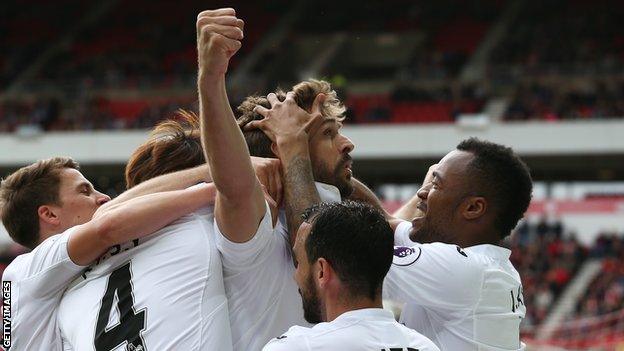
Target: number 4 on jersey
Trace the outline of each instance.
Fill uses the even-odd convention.
[[[126,350],[146,351],[145,344],[142,339],[140,334],[145,328],[145,308],[137,313],[134,307],[134,302],[131,279],[131,261],[111,272],[107,285],[107,288],[102,300],[100,309],[98,315],[94,343],[97,351],[111,351],[127,341]],[[107,329],[115,295],[117,295],[118,300],[116,308],[119,313],[119,323],[112,327]]]

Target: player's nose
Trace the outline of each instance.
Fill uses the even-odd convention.
[[[342,138],[340,148],[340,152],[343,153],[347,154],[353,151],[355,147],[355,146],[351,140],[348,137],[344,136],[341,135]]]
[[[427,199],[429,192],[429,188],[431,188],[427,185],[423,185],[417,192],[417,196],[423,201]]]
[[[110,196],[107,195],[99,192],[98,191],[96,197],[97,195],[96,201],[98,206],[100,206],[106,203],[111,200]]]

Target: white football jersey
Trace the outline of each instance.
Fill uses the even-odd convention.
[[[331,322],[320,323],[311,328],[294,326],[281,336],[271,340],[263,349],[263,351],[320,351],[324,350],[357,351],[367,350],[374,351],[398,350],[417,351],[436,351],[440,350],[432,341],[417,332],[402,325],[395,321],[392,312],[383,309],[371,308],[350,311],[342,314]]]
[[[137,351],[186,350],[231,350],[231,339],[220,257],[216,249],[213,229],[213,207],[208,207],[182,217],[166,227],[145,238],[114,246],[68,287],[59,307],[59,326],[66,350],[87,351],[108,351],[112,350]]]
[[[57,308],[63,292],[68,284],[79,275],[86,268],[73,263],[69,257],[67,249],[67,242],[74,228],[70,228],[62,234],[51,236],[29,253],[21,255],[14,259],[3,273],[3,289],[5,293],[10,288],[11,324],[10,339],[4,339],[5,350],[10,341],[11,351],[30,350],[62,350],[61,341],[57,325]]]
[[[222,255],[224,283],[228,300],[234,350],[247,351],[258,351],[272,338],[280,335],[294,325],[310,326],[303,317],[303,306],[293,274],[295,270],[283,211],[280,212],[278,222],[273,229],[271,214],[267,204],[267,210],[253,238],[246,243],[233,243],[221,234],[215,220],[215,230],[217,234],[217,246]],[[340,201],[340,195],[337,188],[325,184],[315,183],[322,201]]]
[[[442,243],[420,244],[410,242],[411,246],[395,246],[393,263],[384,282],[383,292],[385,298],[401,303],[405,303],[400,319],[407,327],[415,329],[428,337],[443,350],[497,350],[523,350],[524,346],[519,339],[519,325],[526,311],[522,294],[522,286],[519,274],[509,260],[510,250],[494,245],[479,245],[466,248]],[[411,223],[405,222],[399,225],[395,232],[395,243],[408,243],[406,239],[411,228]]]

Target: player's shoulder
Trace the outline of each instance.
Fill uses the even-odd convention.
[[[482,275],[485,267],[482,259],[479,254],[475,254],[455,244],[435,243],[427,244],[422,246],[423,254],[435,256],[455,272],[454,276],[462,276],[467,279],[477,281]]]
[[[25,267],[27,266],[29,261],[32,260],[32,253],[27,253],[18,256],[6,267],[2,275],[2,281],[14,281],[19,280]]]
[[[402,277],[400,281],[407,279],[416,281],[418,287],[428,282],[432,285],[449,293],[453,291],[462,291],[469,287],[475,287],[481,284],[484,272],[484,266],[474,257],[457,245],[438,243],[432,243],[402,247],[397,245],[394,249],[393,263],[388,277]],[[441,280],[440,277],[448,277]]]
[[[288,331],[281,335],[271,340],[267,343],[263,349],[263,351],[285,351],[290,350],[294,351],[303,350],[308,350],[306,339],[311,333],[313,328],[310,328],[298,326],[292,326]]]
[[[437,263],[442,265],[457,264],[470,267],[477,265],[479,261],[477,258],[470,255],[463,249],[456,245],[437,242],[436,243],[418,244],[398,246],[394,246],[393,264],[397,266],[409,266],[417,262],[421,262],[425,261],[431,263]]]
[[[55,245],[57,241],[68,235],[76,229],[71,228],[62,233],[50,236],[31,251],[18,256],[10,263],[4,271],[2,277],[3,280],[19,280],[21,276],[27,272],[31,266],[37,265],[37,261],[43,260],[48,255],[51,248]]]
[[[482,244],[465,248],[464,251],[472,257],[476,262],[483,264],[489,264],[495,262],[509,262],[509,258],[511,255],[511,250],[500,246],[489,244]]]
[[[479,265],[481,261],[480,257],[471,253],[458,245],[435,242],[421,245],[421,249],[428,254],[449,262],[461,263],[463,266],[470,267],[475,267]]]

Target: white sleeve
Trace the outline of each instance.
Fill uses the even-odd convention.
[[[393,263],[384,281],[383,293],[385,298],[401,303],[415,301],[418,305],[449,309],[466,308],[475,304],[478,300],[483,278],[483,271],[474,260],[470,259],[465,252],[455,245],[439,243],[431,244],[417,244],[407,247],[395,247],[394,252]]]
[[[277,235],[274,235],[274,229],[272,224],[271,209],[265,200],[266,207],[265,214],[259,224],[256,232],[249,241],[242,243],[235,243],[226,238],[220,230],[215,218],[214,223],[214,228],[216,235],[216,244],[217,248],[221,254],[224,267],[231,268],[235,268],[246,267],[265,258],[270,251],[275,240],[279,239]]]
[[[409,235],[411,231],[412,227],[411,222],[405,221],[401,221],[397,226],[394,233],[394,246],[411,246],[415,244],[414,242],[410,240]]]
[[[52,295],[62,290],[75,278],[76,278],[85,267],[77,265],[70,259],[67,248],[67,243],[70,236],[76,227],[69,229],[63,233],[52,236],[47,239],[38,246],[28,255],[27,259],[20,260],[20,266],[13,269],[8,269],[3,276],[3,281],[10,281],[19,280],[20,284],[20,294],[26,294],[31,298],[39,298]]]

